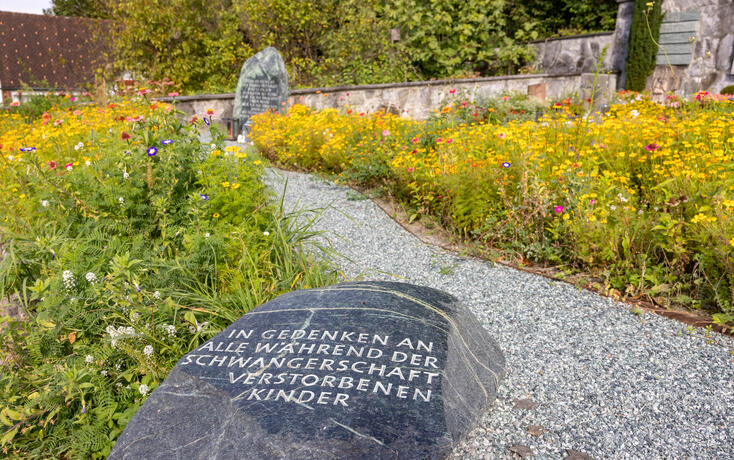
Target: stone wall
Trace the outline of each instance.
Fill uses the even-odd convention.
[[[532,95],[542,100],[553,100],[575,95],[584,100],[591,96],[595,78],[596,82],[595,100],[599,104],[604,103],[616,90],[616,74],[604,74],[580,73],[572,75],[558,75],[536,74],[496,77],[353,86],[302,89],[292,90],[289,99],[289,105],[300,104],[316,109],[349,107],[356,112],[370,113],[383,110],[408,118],[425,120],[434,111],[451,101],[461,98],[471,101],[512,91]],[[190,115],[203,116],[210,107],[215,112],[214,121],[232,116],[234,93],[175,97],[178,109]],[[167,97],[160,100],[171,102],[175,99]]]
[[[689,96],[701,90],[718,93],[723,87],[734,84],[734,7],[733,0],[664,0],[662,6],[663,13],[676,13],[698,11],[700,15],[693,35],[693,56],[689,65],[658,65],[647,82],[647,88],[651,88],[654,98],[662,99],[667,92],[673,91],[684,96]]]
[[[536,50],[535,69],[551,75],[559,74],[586,73],[593,73],[602,51],[606,46],[607,52],[600,68],[607,70],[615,70],[612,60],[612,54],[613,32],[592,34],[548,39],[531,43]]]
[[[537,71],[552,75],[579,73],[594,73],[602,52],[606,47],[606,54],[600,66],[603,71],[617,73],[617,90],[622,89],[624,85],[625,75],[625,69],[634,2],[629,0],[617,0],[619,4],[615,31],[541,40],[530,43],[536,49],[536,59],[533,67]]]

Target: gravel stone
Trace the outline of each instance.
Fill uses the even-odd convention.
[[[287,179],[284,201],[287,210],[325,208],[314,228],[322,231],[334,250],[343,256],[334,260],[348,279],[399,280],[432,287],[451,293],[469,306],[506,354],[508,374],[492,407],[448,458],[452,460],[484,458],[512,459],[511,446],[527,446],[539,459],[562,459],[572,451],[582,452],[593,458],[684,458],[711,459],[734,458],[734,339],[698,329],[692,331],[680,322],[647,313],[639,315],[629,312],[629,306],[568,284],[428,246],[402,228],[369,200],[355,200],[353,190],[312,176],[270,169],[263,179],[280,197]],[[516,401],[527,399],[539,404],[527,410],[513,409]],[[542,426],[547,430],[537,437],[527,432],[530,426]]]

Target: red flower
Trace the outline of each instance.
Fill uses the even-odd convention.
[[[125,141],[131,138],[131,135],[128,133],[123,131],[121,135],[121,139],[124,141]]]
[[[195,124],[198,120],[198,116],[194,115],[190,121],[189,123],[191,124]]]
[[[54,161],[49,161],[48,164],[49,169],[53,170],[56,169],[57,165],[58,164]]]

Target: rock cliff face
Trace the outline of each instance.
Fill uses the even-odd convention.
[[[647,87],[652,89],[653,95],[657,100],[663,98],[666,92],[677,91],[687,96],[702,90],[718,93],[723,87],[734,84],[734,4],[733,0],[665,0],[662,5],[663,12],[667,14],[693,13],[697,12],[699,16],[695,29],[691,36],[695,37],[692,46],[692,59],[688,65],[658,65],[648,81]]]

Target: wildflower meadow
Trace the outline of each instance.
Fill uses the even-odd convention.
[[[3,456],[21,458],[105,458],[123,428],[148,395],[163,380],[178,359],[254,307],[286,291],[334,282],[334,272],[303,250],[313,232],[282,212],[259,179],[263,166],[260,158],[237,147],[224,147],[222,135],[212,126],[212,144],[201,144],[198,130],[204,122],[182,120],[173,106],[147,100],[145,91],[140,96],[102,105],[65,96],[43,97],[0,111],[0,239],[4,255],[0,265],[0,294],[18,305],[22,314],[1,318],[2,366],[0,370],[0,446]]]
[[[719,324],[734,323],[734,101],[701,91],[690,102],[671,96],[661,105],[642,94],[625,92],[606,113],[585,114],[584,106],[569,99],[552,103],[541,111],[527,97],[514,95],[479,102],[457,97],[426,121],[412,121],[384,113],[367,114],[335,109],[316,111],[296,105],[285,115],[268,113],[256,116],[252,136],[261,153],[282,166],[338,175],[336,180],[379,188],[406,208],[411,218],[432,217],[462,240],[477,243],[496,257],[555,266],[562,272],[585,272],[592,288],[629,298],[642,298],[666,307],[674,304],[707,310]]]

